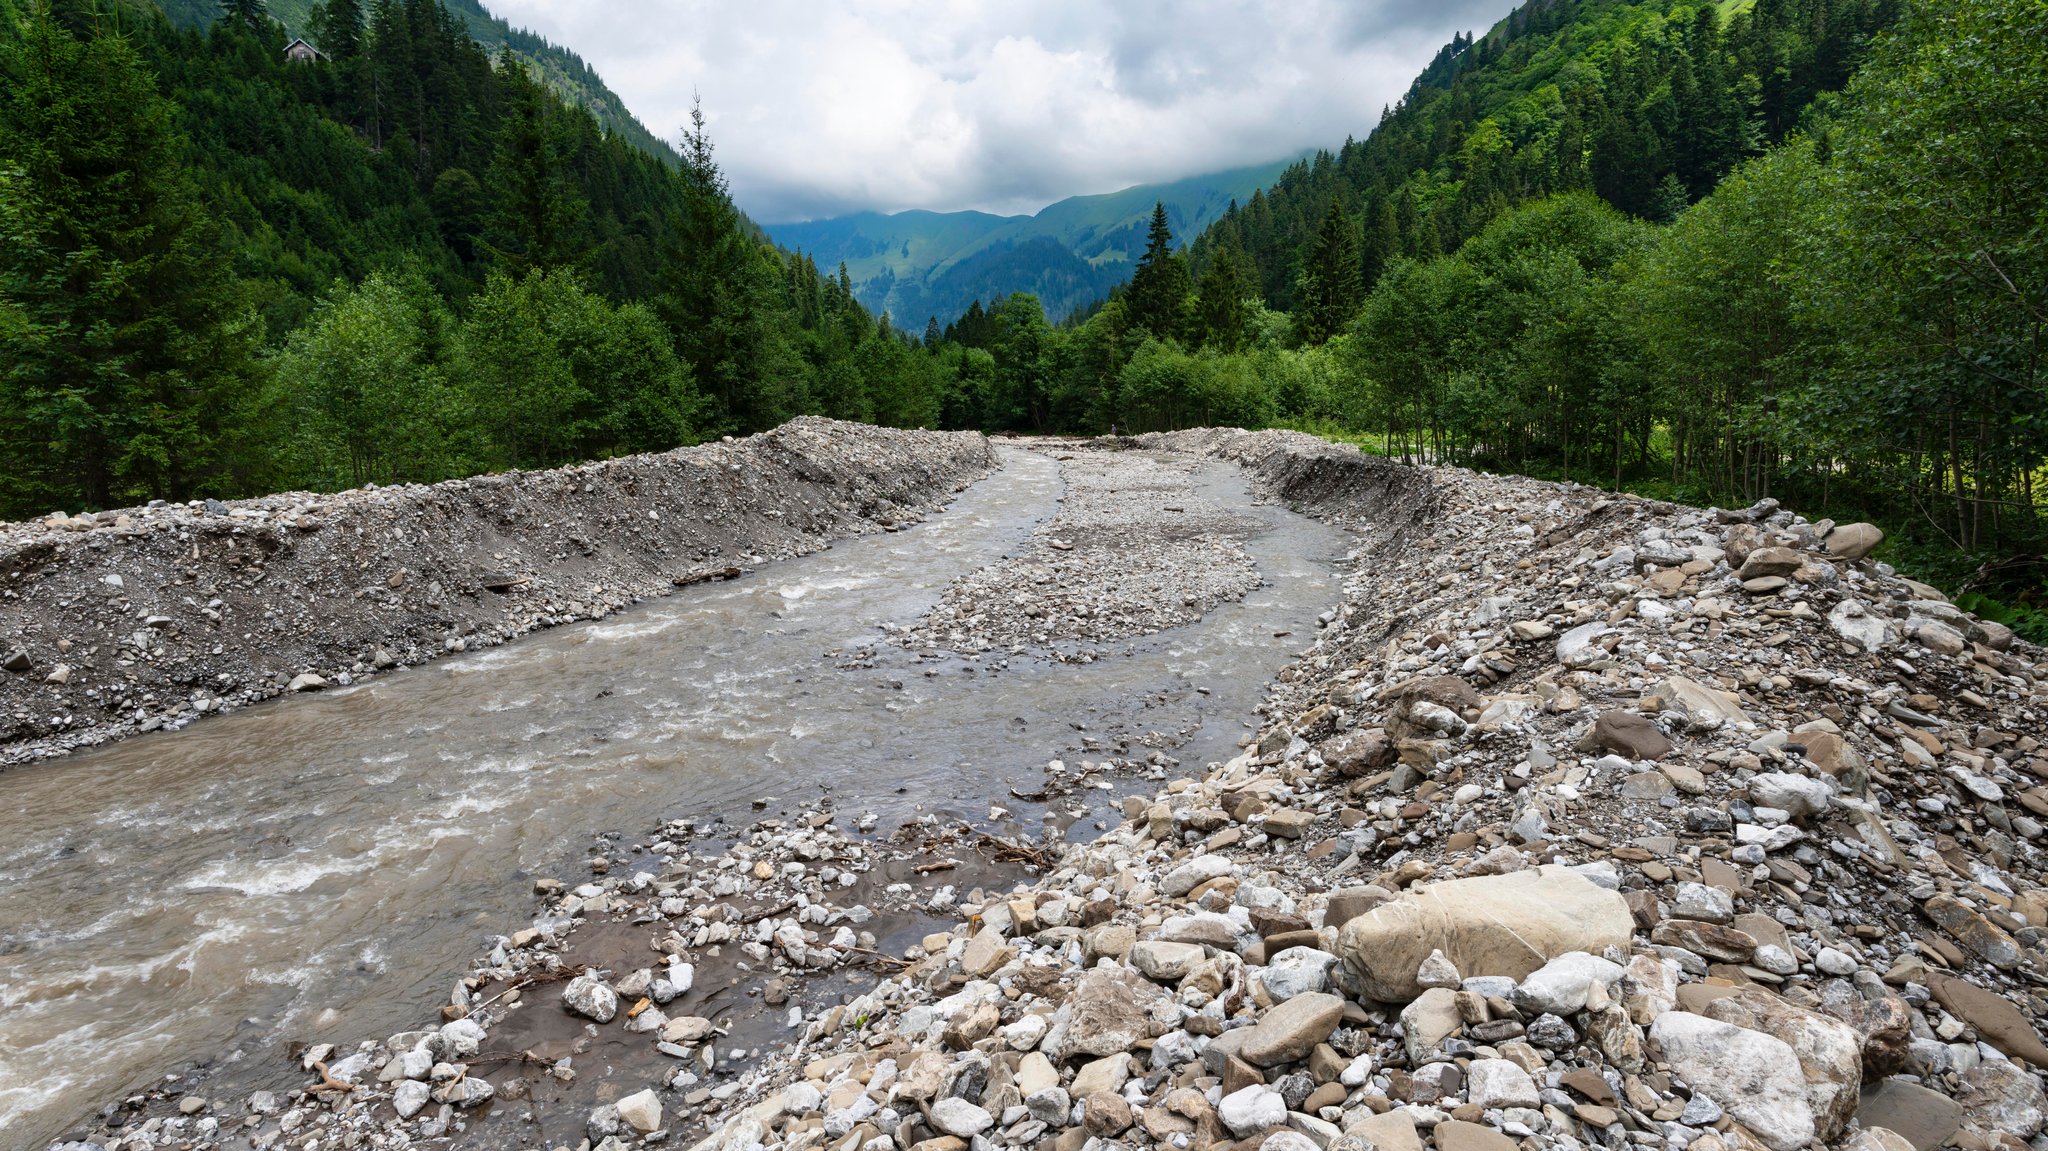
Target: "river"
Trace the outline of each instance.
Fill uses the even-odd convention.
[[[530,918],[532,875],[562,873],[606,829],[639,836],[663,818],[743,815],[756,797],[808,800],[828,788],[840,810],[874,809],[887,827],[924,811],[985,822],[990,801],[1040,784],[1044,762],[1109,729],[1194,731],[1177,755],[1192,762],[1231,755],[1270,678],[1313,634],[1317,615],[1335,602],[1343,533],[1278,508],[1254,506],[1236,470],[1205,466],[1197,491],[1262,525],[1247,542],[1264,585],[1188,626],[1118,645],[1131,653],[1081,665],[1015,658],[999,673],[963,660],[920,663],[887,643],[879,625],[913,623],[952,582],[1020,545],[1058,507],[1059,463],[1044,453],[1004,447],[1001,468],[915,528],[863,538],[588,622],[314,696],[299,696],[0,774],[0,1145],[39,1147],[158,1075],[209,1062],[248,1083],[282,1075],[285,1041],[351,1040],[407,1028],[428,1017],[485,940]]]

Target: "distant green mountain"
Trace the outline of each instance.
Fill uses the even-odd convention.
[[[605,129],[670,164],[679,162],[673,147],[637,120],[597,73],[578,54],[525,29],[514,28],[488,11],[479,0],[442,0],[445,7],[464,22],[473,38],[492,52],[506,44],[532,68],[537,76],[563,100],[590,111]],[[282,24],[291,36],[304,38],[318,46],[312,31],[312,14],[318,0],[266,0],[268,13]],[[211,24],[221,11],[219,0],[158,0],[159,6],[175,24],[203,28]]]
[[[859,299],[872,310],[887,310],[901,326],[917,328],[928,317],[952,320],[977,299],[990,301],[1020,290],[1038,295],[1051,318],[1058,320],[1098,299],[1129,276],[1156,202],[1164,202],[1176,236],[1191,237],[1222,216],[1231,204],[1274,182],[1289,164],[1283,161],[1156,184],[1138,185],[1113,193],[1072,197],[1053,203],[1034,215],[1005,216],[969,211],[944,213],[918,210],[890,214],[862,213],[816,221],[765,226],[775,243],[805,251],[826,272],[845,262]]]

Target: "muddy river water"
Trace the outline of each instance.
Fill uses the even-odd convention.
[[[1314,632],[1317,615],[1335,602],[1342,533],[1279,508],[1254,506],[1239,473],[1217,466],[1198,474],[1198,492],[1262,525],[1246,543],[1265,583],[1189,626],[1115,645],[1120,654],[1087,665],[1014,658],[998,673],[964,660],[923,662],[887,643],[880,625],[913,623],[952,582],[1015,548],[1058,508],[1059,464],[1043,453],[1003,448],[1003,468],[913,529],[867,537],[586,623],[316,696],[299,696],[0,775],[0,1146],[37,1148],[154,1077],[230,1053],[272,1067],[289,1039],[346,1041],[408,1028],[429,1017],[484,941],[529,919],[533,874],[566,874],[599,830],[641,835],[661,819],[744,814],[756,797],[812,798],[828,788],[840,810],[875,810],[884,827],[925,812],[986,822],[990,801],[1039,786],[1047,758],[1084,755],[1083,740],[1117,732],[1192,733],[1173,754],[1191,763],[1232,754],[1269,679]]]

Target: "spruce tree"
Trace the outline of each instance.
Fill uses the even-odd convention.
[[[1202,277],[1196,308],[1204,345],[1227,353],[1239,350],[1244,342],[1246,319],[1243,297],[1248,294],[1237,258],[1230,247],[1222,247],[1215,253]]]
[[[1296,314],[1304,340],[1311,344],[1320,344],[1342,331],[1356,312],[1362,293],[1358,249],[1352,226],[1342,207],[1333,197],[1314,241],[1304,258],[1297,284]]]
[[[269,19],[264,0],[220,0],[223,17],[231,26],[258,33],[266,27]]]
[[[1367,224],[1360,254],[1360,284],[1362,289],[1369,291],[1387,265],[1402,254],[1402,240],[1391,196],[1377,195],[1368,210]]]
[[[1174,251],[1172,235],[1163,201],[1156,201],[1148,232],[1146,250],[1137,265],[1131,280],[1126,305],[1131,323],[1161,339],[1177,337],[1181,334],[1190,286],[1189,274],[1182,255]]]
[[[335,62],[346,62],[360,55],[362,48],[364,17],[361,0],[325,0],[314,9],[313,28],[320,50]]]
[[[678,354],[709,398],[719,407],[720,430],[754,431],[777,423],[788,414],[760,384],[771,358],[772,285],[763,281],[761,264],[715,159],[700,101],[696,101],[682,139],[682,207],[671,221],[663,268],[664,290],[657,309],[675,334]]]
[[[239,412],[250,376],[255,324],[243,307],[227,259],[183,165],[170,105],[125,38],[108,32],[81,39],[60,24],[47,0],[32,5],[17,34],[0,36],[0,322],[9,352],[0,364],[0,503],[9,514],[194,494],[234,461],[226,426]]]
[[[569,176],[551,114],[558,107],[553,97],[531,78],[509,47],[502,49],[496,69],[506,89],[506,103],[491,171],[491,184],[497,191],[498,203],[488,231],[487,246],[500,265],[518,279],[533,269],[552,269],[570,264],[578,253],[584,205]]]

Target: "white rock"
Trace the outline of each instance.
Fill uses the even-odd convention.
[[[1049,1026],[1045,1017],[1038,1014],[1026,1014],[1015,1022],[1002,1028],[1000,1033],[1004,1041],[1012,1050],[1029,1051],[1036,1047],[1045,1036]]]
[[[784,1089],[782,1099],[782,1106],[784,1113],[793,1116],[804,1116],[821,1108],[823,1101],[822,1092],[810,1082],[800,1081],[791,1084]]]
[[[485,1029],[473,1019],[464,1018],[449,1022],[441,1027],[439,1032],[449,1059],[459,1059],[477,1054],[487,1037]]]
[[[1795,819],[1809,818],[1826,812],[1834,791],[1829,778],[1814,778],[1786,772],[1759,773],[1750,780],[1748,786],[1753,804],[1757,806],[1782,809]]]
[[[1833,947],[1823,947],[1814,957],[1816,968],[1825,974],[1832,976],[1845,977],[1853,975],[1859,966],[1853,957]]]
[[[430,1100],[431,1089],[427,1083],[415,1080],[407,1080],[399,1083],[394,1090],[392,1104],[400,1119],[410,1119],[419,1113]]]
[[[1285,1099],[1278,1093],[1265,1086],[1253,1084],[1223,1097],[1217,1108],[1217,1114],[1226,1127],[1241,1138],[1287,1123],[1287,1113]]]
[[[1229,858],[1219,855],[1210,854],[1198,856],[1172,869],[1159,881],[1158,888],[1161,894],[1170,897],[1184,896],[1202,883],[1231,874],[1236,867]]]
[[[1681,882],[1678,887],[1672,906],[1673,917],[1723,924],[1731,922],[1734,916],[1733,897],[1726,891],[1697,882]]]
[[[1519,1065],[1504,1059],[1474,1059],[1467,1068],[1467,1100],[1484,1108],[1539,1107],[1541,1102],[1535,1081]]]
[[[1670,1011],[1658,1017],[1649,1027],[1649,1037],[1675,1072],[1697,1092],[1705,1093],[1774,1151],[1797,1151],[1815,1139],[1815,1121],[1805,1093],[1805,1079],[1797,1055],[1790,1046],[1771,1036],[1682,1011]]]
[[[662,1106],[653,1089],[644,1089],[639,1092],[621,1098],[614,1105],[621,1120],[636,1131],[645,1134],[661,1129],[662,1120]]]
[[[1337,961],[1335,956],[1319,949],[1307,947],[1292,947],[1274,956],[1260,974],[1261,983],[1274,1001],[1283,1002],[1298,995],[1323,991],[1327,985],[1329,968]]]
[[[994,1123],[994,1117],[986,1110],[963,1099],[949,1097],[935,1101],[930,1107],[930,1119],[933,1127],[943,1133],[965,1139],[969,1139],[989,1129]]]
[[[1611,984],[1622,976],[1624,969],[1619,965],[1584,952],[1571,952],[1552,959],[1522,981],[1514,990],[1513,1001],[1529,1015],[1550,1014],[1567,1017],[1585,1009],[1593,983]]]
[[[1557,639],[1555,650],[1558,661],[1568,667],[1583,667],[1607,658],[1608,652],[1593,643],[1608,634],[1612,629],[1602,622],[1594,622],[1572,628]]]
[[[1887,627],[1883,619],[1871,614],[1865,604],[1853,599],[1845,599],[1830,611],[1828,618],[1831,628],[1844,639],[1860,647],[1867,653],[1874,653],[1882,649],[1887,641]]]
[[[608,1023],[617,1015],[619,1001],[616,992],[604,980],[593,974],[586,973],[571,980],[564,988],[562,999],[565,1008],[574,1013],[594,1020],[599,1023]]]

